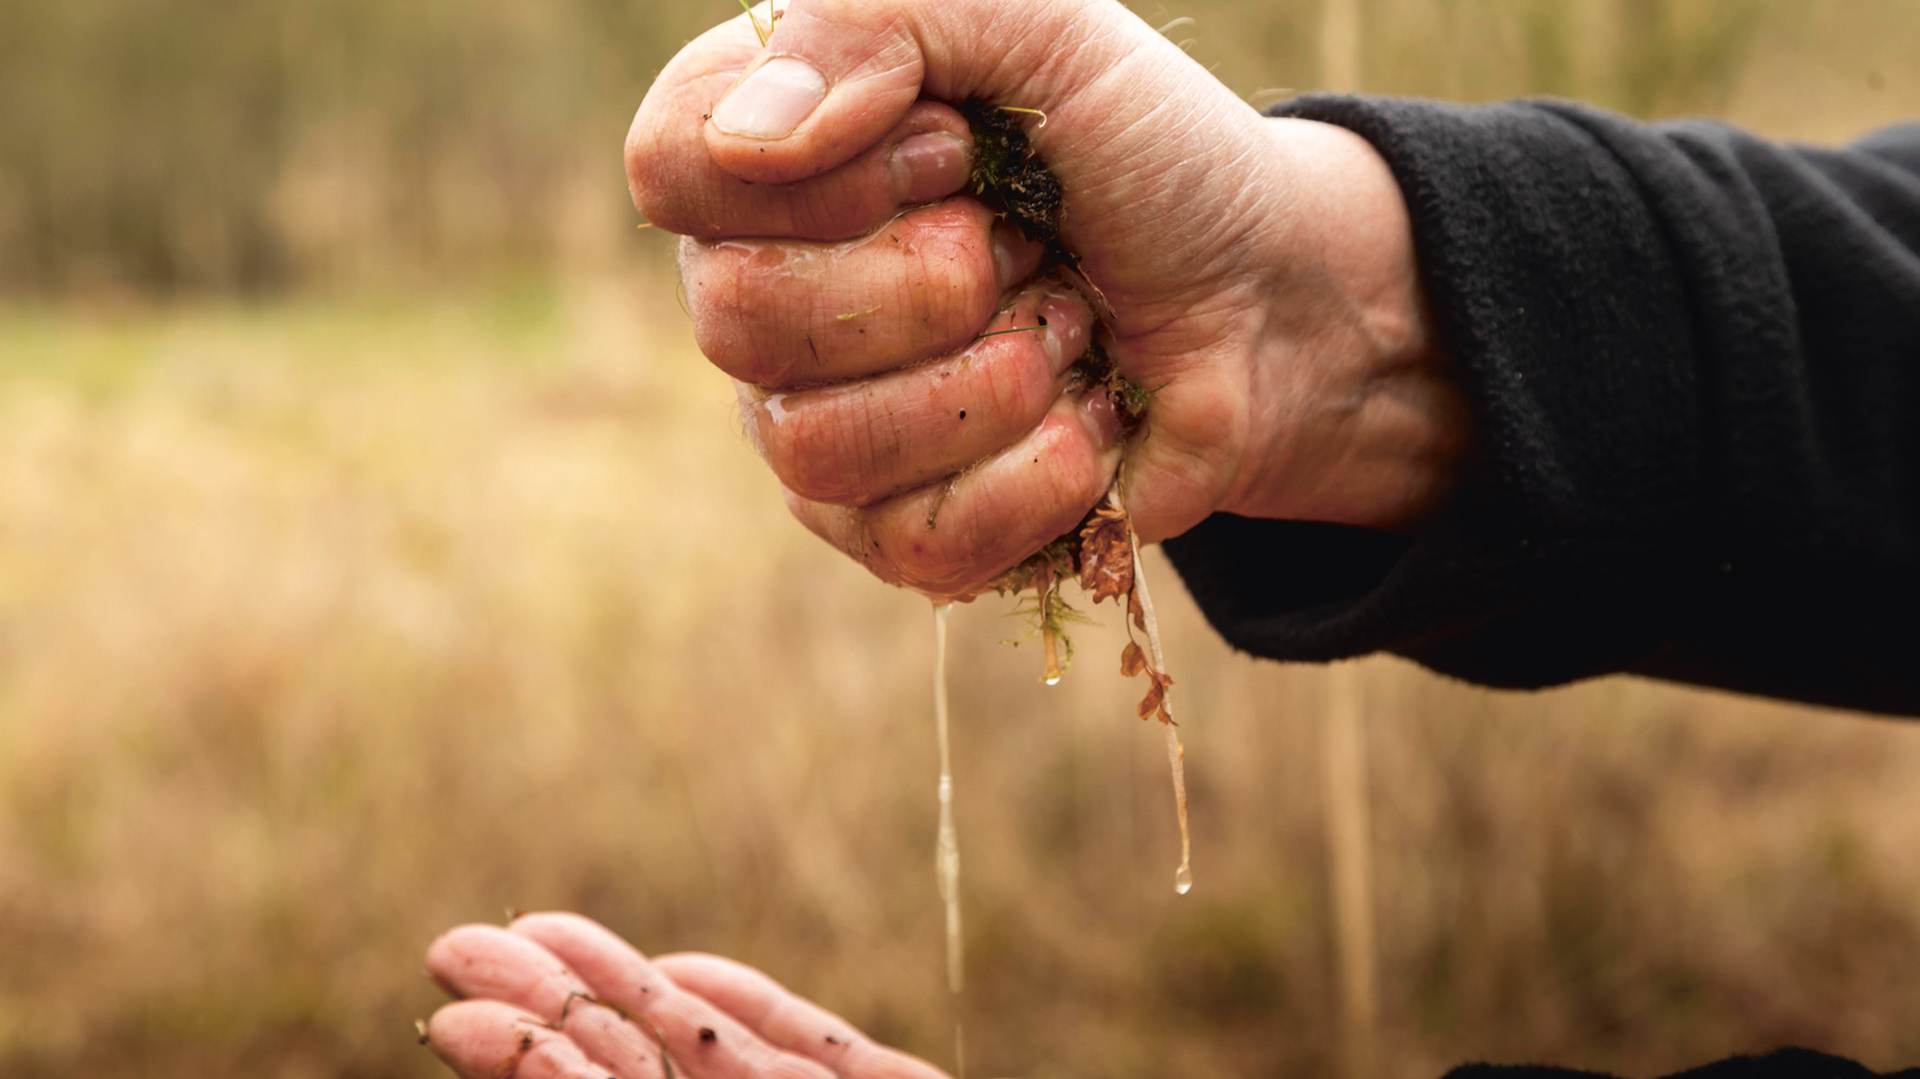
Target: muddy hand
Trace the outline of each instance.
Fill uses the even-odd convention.
[[[428,973],[458,1001],[438,1010],[422,1032],[427,1043],[458,1075],[474,1079],[836,1079],[946,1079],[943,1072],[916,1058],[874,1043],[837,1016],[791,994],[762,973],[718,956],[678,955],[649,960],[605,928],[576,914],[543,913],[519,917],[507,928],[474,924],[453,929],[434,942],[427,955]]]
[[[1075,525],[1118,475],[1144,540],[1177,535],[1216,511],[1409,528],[1441,502],[1469,438],[1465,412],[1425,323],[1404,202],[1383,161],[1358,136],[1314,122],[1265,119],[1114,0],[791,0],[763,47],[767,5],[715,29],[683,50],[651,88],[628,136],[627,167],[637,207],[654,225],[683,235],[681,259],[698,342],[737,381],[748,424],[803,522],[887,579],[938,593],[961,594]],[[1015,113],[1065,189],[1061,236],[1113,307],[1110,325],[1096,327],[1086,303],[1059,282],[1033,279],[1042,251],[964,194],[974,151],[967,125],[946,103],[971,99],[1043,113]],[[1066,371],[1099,332],[1122,373],[1153,393],[1145,426],[1122,446],[1112,408],[1098,391],[1073,393]]]

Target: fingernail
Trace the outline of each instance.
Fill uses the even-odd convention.
[[[1045,250],[1038,244],[1026,238],[1017,227],[1003,221],[995,224],[991,231],[993,257],[1000,287],[1005,292],[1034,274],[1042,259]]]
[[[779,57],[768,61],[731,90],[713,111],[711,120],[724,133],[753,139],[776,140],[789,136],[824,99],[828,88],[822,75],[807,62],[791,57]]]
[[[1038,314],[1047,327],[1043,337],[1043,347],[1056,375],[1062,373],[1087,351],[1087,327],[1074,306],[1066,300],[1054,298],[1041,305]]]
[[[968,144],[963,140],[942,131],[911,136],[896,146],[890,160],[891,179],[899,201],[908,204],[931,203],[955,193],[966,183],[970,168]]]
[[[1003,292],[1017,283],[1014,279],[1017,267],[1013,243],[1008,230],[996,225],[991,231],[990,248],[998,285]]]
[[[1097,448],[1103,451],[1118,444],[1121,439],[1121,422],[1117,411],[1104,389],[1097,387],[1086,395],[1081,406],[1082,418]]]

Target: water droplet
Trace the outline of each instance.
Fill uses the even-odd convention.
[[[1054,675],[1043,678],[1043,684],[1050,686],[1057,685],[1062,680],[1060,675]]]
[[[1185,895],[1190,891],[1193,885],[1193,880],[1190,866],[1184,863],[1176,870],[1174,889],[1177,895]]]

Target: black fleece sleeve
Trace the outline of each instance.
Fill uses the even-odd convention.
[[[1387,650],[1464,679],[1501,687],[1538,687],[1618,671],[1875,711],[1920,714],[1920,222],[1920,124],[1893,128],[1836,151],[1780,146],[1705,121],[1648,126],[1571,103],[1541,101],[1474,107],[1391,99],[1312,97],[1290,103],[1285,113],[1342,125],[1366,137],[1388,161],[1410,206],[1418,258],[1442,342],[1457,363],[1477,423],[1480,453],[1454,502],[1417,535],[1404,538],[1327,525],[1216,516],[1164,546],[1209,620],[1236,647],[1271,658],[1325,660]]]
[[[1667,1079],[1875,1079],[1880,1075],[1853,1061],[1803,1049],[1782,1049],[1760,1057],[1738,1056],[1673,1075]],[[1443,1079],[1615,1079],[1603,1074],[1547,1067],[1525,1066],[1494,1066],[1481,1064],[1465,1066],[1448,1073]],[[1920,1069],[1909,1069],[1895,1073],[1887,1073],[1880,1079],[1920,1079]]]

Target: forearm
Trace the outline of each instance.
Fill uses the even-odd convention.
[[[1378,536],[1339,544],[1322,531],[1282,522],[1215,520],[1167,546],[1217,625],[1243,648],[1283,658],[1319,659],[1386,649],[1491,685],[1535,686],[1641,666],[1667,676],[1896,711],[1920,709],[1920,692],[1897,676],[1838,670],[1808,628],[1837,611],[1892,604],[1915,590],[1916,461],[1908,417],[1920,413],[1919,185],[1898,149],[1824,154],[1780,149],[1708,124],[1658,130],[1569,105],[1525,104],[1477,108],[1324,97],[1295,103],[1293,112],[1350,126],[1380,149],[1405,193],[1428,300],[1472,411],[1481,451],[1449,506],[1403,550]],[[1247,589],[1247,567],[1277,565],[1311,579],[1318,563],[1331,564],[1343,587]],[[1779,594],[1790,606],[1753,622],[1783,580],[1816,579],[1857,590],[1857,577],[1876,582],[1876,596]],[[1315,598],[1312,610],[1277,605],[1282,596]],[[1781,656],[1798,657],[1799,670],[1779,671]]]

